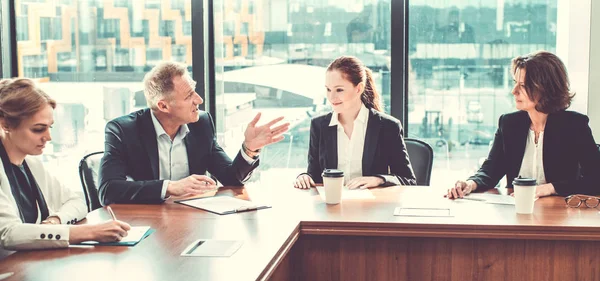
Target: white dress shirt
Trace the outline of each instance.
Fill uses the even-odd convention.
[[[363,176],[362,169],[362,159],[369,114],[369,110],[362,104],[359,113],[354,121],[353,130],[350,138],[345,134],[343,126],[339,123],[338,114],[334,110],[329,126],[337,126],[337,141],[338,163],[338,168],[344,172],[344,181],[347,182],[352,179]]]
[[[538,138],[538,144],[535,143],[535,132],[530,129],[527,138],[525,150],[520,170],[519,175],[523,177],[532,178],[536,179],[538,185],[545,184],[546,181],[543,164],[543,137],[544,131],[540,132]]]
[[[165,200],[167,188],[171,180],[177,181],[189,176],[189,165],[186,145],[184,139],[190,131],[187,124],[181,125],[173,141],[164,129],[152,111],[151,110],[151,115],[156,134],[157,140],[159,163],[159,179],[164,180],[161,193],[161,198]],[[253,164],[256,160],[246,154],[242,148],[241,152],[242,156],[249,164]]]

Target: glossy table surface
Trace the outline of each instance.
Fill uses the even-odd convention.
[[[231,196],[272,205],[270,209],[227,215],[218,215],[169,201],[160,205],[112,205],[116,217],[135,226],[149,225],[157,231],[134,247],[99,246],[89,247],[72,246],[68,249],[17,252],[0,261],[0,272],[16,272],[9,280],[257,280],[268,279],[301,235],[383,236],[460,238],[600,241],[600,214],[597,209],[579,208],[567,208],[562,197],[549,197],[536,200],[534,213],[530,215],[516,215],[514,206],[489,204],[466,200],[448,200],[443,197],[446,187],[392,187],[371,189],[372,198],[344,200],[340,205],[326,205],[315,189],[301,190],[284,185],[260,183],[241,188],[221,188],[216,196]],[[180,252],[197,239],[239,240],[243,242],[241,248],[229,258],[182,257]],[[402,217],[393,215],[395,207],[448,208],[452,212],[452,217]],[[87,224],[111,219],[105,209],[98,209],[88,215]]]

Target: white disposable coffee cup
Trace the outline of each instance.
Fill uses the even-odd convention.
[[[521,214],[531,214],[533,213],[535,198],[535,193],[537,184],[536,179],[530,178],[526,178],[518,177],[513,180],[514,193],[515,201],[516,213]]]
[[[328,204],[338,204],[341,202],[342,190],[344,183],[344,175],[343,171],[335,169],[325,169],[322,174],[325,193],[325,202]]]

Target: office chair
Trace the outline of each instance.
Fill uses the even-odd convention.
[[[100,161],[104,153],[103,150],[99,152],[95,152],[84,156],[81,160],[79,164],[79,173],[82,186],[85,196],[86,203],[89,212],[102,207],[102,206],[99,200],[97,182],[98,184],[98,174],[100,165]]]
[[[416,177],[417,185],[421,185],[426,186],[430,185],[430,181],[432,169],[433,159],[433,150],[431,146],[423,141],[409,138],[405,138],[406,147],[412,167]]]

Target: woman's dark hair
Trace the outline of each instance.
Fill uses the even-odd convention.
[[[520,56],[512,59],[511,71],[514,76],[517,70],[525,70],[525,77],[524,86],[527,92],[529,99],[537,103],[535,109],[540,112],[548,114],[567,109],[570,105],[575,94],[570,92],[570,84],[566,68],[562,62],[555,54],[545,51],[538,51],[524,56]]]
[[[363,64],[358,58],[351,56],[341,56],[333,61],[328,67],[326,71],[331,71],[336,70],[341,72],[343,77],[349,81],[355,86],[364,81],[364,90],[361,95],[361,99],[364,105],[368,108],[372,108],[378,111],[382,111],[381,98],[375,87],[373,79],[372,71]]]

